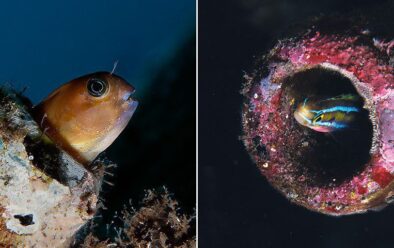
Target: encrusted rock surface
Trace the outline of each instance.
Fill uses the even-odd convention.
[[[67,247],[76,231],[88,220],[93,217],[96,209],[97,197],[101,182],[100,178],[85,169],[66,154],[59,150],[53,145],[42,140],[42,134],[37,125],[28,113],[29,107],[29,102],[14,92],[3,88],[0,93],[0,208],[1,212],[0,221],[0,247]]]
[[[246,77],[246,82],[242,91],[245,97],[243,112],[244,143],[252,158],[268,181],[291,201],[312,210],[331,215],[339,215],[361,213],[371,209],[381,208],[391,201],[394,193],[394,108],[393,41],[380,41],[369,36],[367,32],[346,31],[340,34],[322,31],[315,27],[298,37],[281,41],[264,58],[254,73]],[[313,96],[320,97],[335,96],[343,93],[359,94],[364,100],[364,109],[370,113],[362,131],[344,132],[339,135],[325,135],[301,126],[293,119],[294,108],[307,97]]]

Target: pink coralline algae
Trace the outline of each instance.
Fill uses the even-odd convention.
[[[393,42],[379,41],[362,33],[350,35],[328,34],[316,31],[311,31],[300,37],[281,41],[263,58],[262,62],[253,75],[245,76],[246,81],[242,93],[245,98],[243,109],[243,141],[253,160],[270,183],[291,201],[314,211],[330,215],[344,215],[365,212],[372,209],[381,209],[394,199],[394,84],[392,51]],[[360,120],[359,128],[338,133],[324,134],[299,125],[293,115],[295,107],[306,97],[329,97],[342,94],[358,94],[364,101],[365,118]]]

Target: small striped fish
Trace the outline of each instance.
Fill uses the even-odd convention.
[[[361,98],[355,95],[348,94],[317,101],[312,101],[307,98],[299,105],[294,113],[294,116],[298,123],[319,132],[331,132],[341,130],[352,127],[358,115],[362,110],[362,102]]]

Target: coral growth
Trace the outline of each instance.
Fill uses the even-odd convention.
[[[187,248],[196,246],[195,233],[195,219],[184,214],[180,214],[180,208],[177,201],[171,197],[167,190],[161,191],[156,191],[148,190],[142,202],[141,207],[137,210],[131,210],[127,208],[122,212],[123,227],[120,232],[118,237],[114,243],[107,240],[102,241],[90,234],[86,238],[82,247],[105,247],[113,245],[115,247],[162,247]]]

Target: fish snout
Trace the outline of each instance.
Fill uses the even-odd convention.
[[[300,124],[304,126],[308,125],[308,121],[306,120],[305,116],[304,116],[300,113],[299,112],[295,112],[294,115],[295,120]]]
[[[118,90],[118,98],[117,102],[121,107],[126,114],[127,112],[127,115],[132,115],[136,109],[138,105],[138,101],[134,99],[135,87],[125,81],[123,81],[123,84],[121,84]]]

